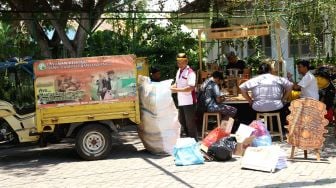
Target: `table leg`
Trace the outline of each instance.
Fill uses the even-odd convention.
[[[315,152],[316,153],[317,161],[320,161],[320,150],[318,149],[316,149]]]
[[[307,150],[304,150],[304,159],[307,159]]]
[[[291,153],[290,158],[293,159],[294,158],[295,146],[292,146],[291,151]]]

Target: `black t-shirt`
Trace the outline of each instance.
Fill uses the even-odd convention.
[[[242,74],[243,72],[243,68],[244,70],[246,66],[244,61],[243,60],[239,60],[235,63],[230,63],[226,66],[226,70],[231,69],[239,69],[239,72],[237,73]]]

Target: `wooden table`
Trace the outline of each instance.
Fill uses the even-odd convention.
[[[242,96],[242,94],[237,95],[239,96],[225,96],[225,101],[222,103],[227,104],[244,104],[249,102]]]
[[[240,123],[249,124],[254,120],[256,119],[256,113],[250,106],[247,100],[240,94],[239,95],[234,97],[228,96],[225,97],[226,100],[223,103],[234,107],[237,108],[237,113],[235,117],[237,119],[239,119]]]

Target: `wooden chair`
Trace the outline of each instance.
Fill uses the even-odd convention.
[[[221,120],[221,114],[218,112],[210,113],[212,112],[204,112],[203,117],[202,135],[202,139],[206,136],[206,132],[208,132],[208,122],[209,116],[216,116],[217,126],[218,127],[220,126]]]

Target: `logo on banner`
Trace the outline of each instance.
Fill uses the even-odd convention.
[[[47,69],[46,68],[46,64],[44,63],[39,63],[38,68],[40,71]]]

